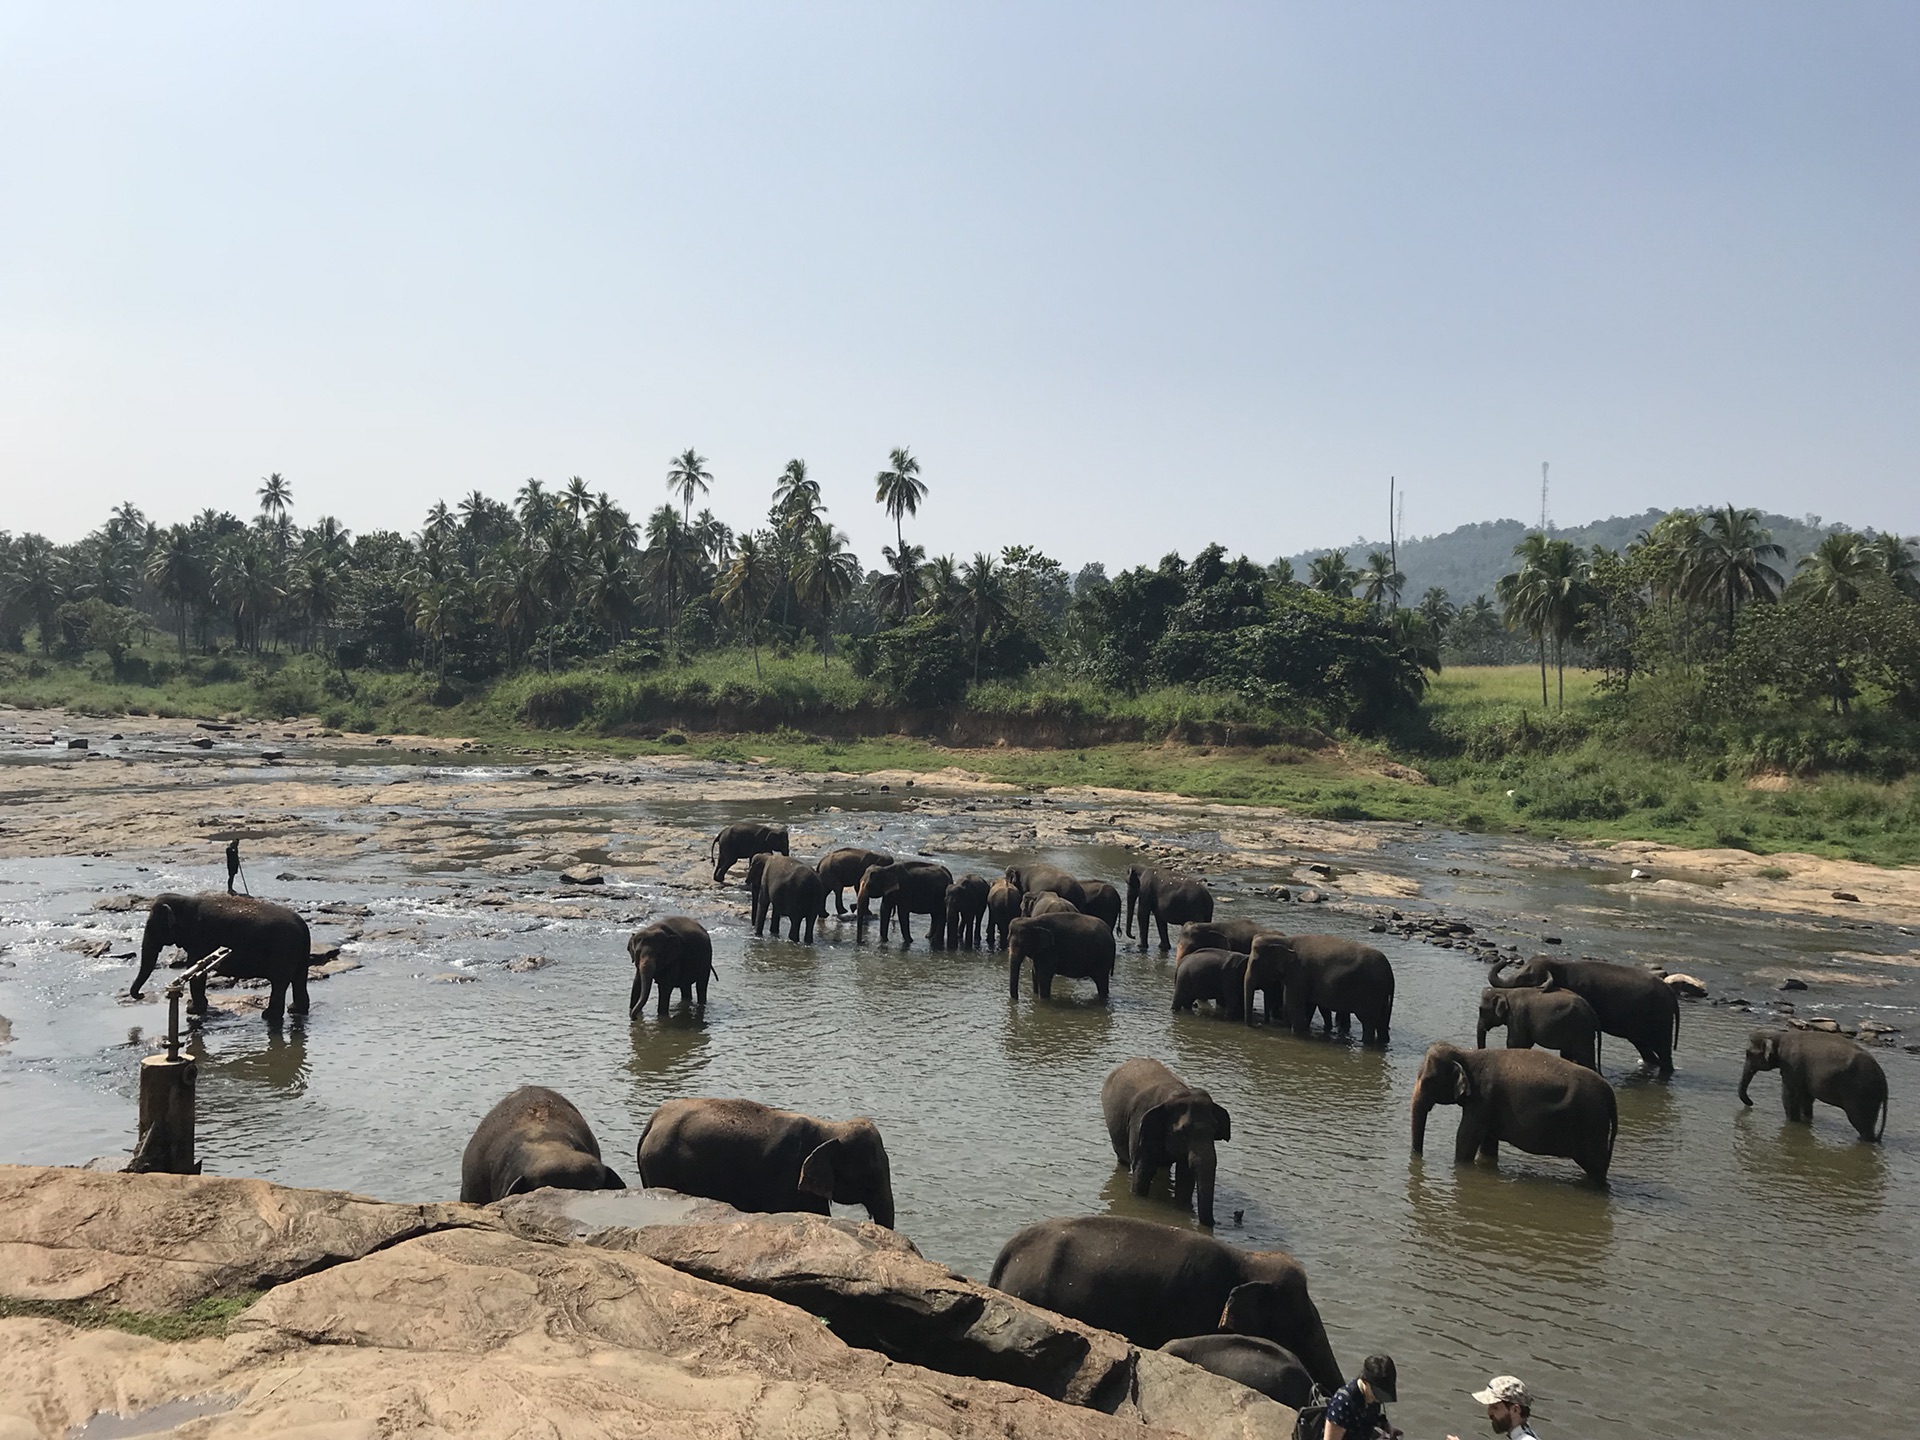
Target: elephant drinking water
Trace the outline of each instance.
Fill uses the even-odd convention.
[[[636,1154],[642,1183],[722,1201],[744,1211],[830,1214],[830,1202],[863,1205],[875,1223],[892,1228],[895,1217],[888,1156],[877,1127],[865,1117],[834,1123],[744,1099],[697,1099],[670,1100],[654,1112],[640,1138]]]
[[[622,1179],[602,1162],[598,1143],[583,1115],[565,1097],[546,1087],[522,1086],[497,1103],[480,1122],[463,1153],[460,1200],[479,1205],[544,1187],[588,1190],[625,1188]]]
[[[1881,1140],[1888,1111],[1888,1082],[1880,1063],[1862,1047],[1844,1035],[1818,1031],[1760,1029],[1751,1034],[1738,1091],[1742,1104],[1750,1106],[1749,1085],[1759,1071],[1779,1069],[1782,1079],[1782,1098],[1788,1120],[1811,1123],[1815,1100],[1841,1108],[1861,1138],[1871,1143]]]

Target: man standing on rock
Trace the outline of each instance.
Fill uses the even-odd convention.
[[[1491,1430],[1512,1440],[1539,1440],[1529,1423],[1531,1402],[1530,1390],[1523,1382],[1514,1376],[1498,1376],[1491,1379],[1484,1390],[1473,1392],[1473,1399],[1486,1407]],[[1457,1436],[1450,1435],[1447,1440],[1460,1440]]]

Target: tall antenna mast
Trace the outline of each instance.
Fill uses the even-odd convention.
[[[1542,476],[1541,491],[1541,510],[1540,529],[1543,536],[1547,533],[1550,523],[1548,503],[1548,462],[1543,461],[1541,467]]]
[[[1397,520],[1396,479],[1390,475],[1389,507],[1390,567],[1394,573],[1398,573],[1397,558]],[[1393,603],[1397,609],[1397,596]]]

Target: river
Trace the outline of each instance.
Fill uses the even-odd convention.
[[[1471,1044],[1484,967],[1462,954],[1392,934],[1374,935],[1398,973],[1392,1043],[1384,1053],[1169,1011],[1171,960],[1124,943],[1109,1005],[1063,979],[1052,1003],[1008,1002],[1003,958],[878,944],[829,919],[813,947],[750,936],[739,893],[621,864],[630,840],[667,834],[697,858],[701,837],[732,818],[791,818],[801,833],[935,856],[960,873],[1037,857],[1124,885],[1129,850],[1101,843],[1021,849],[1024,800],[912,806],[851,781],[759,800],[652,799],[643,785],[599,795],[570,813],[580,852],[610,863],[610,883],[592,892],[558,892],[551,873],[504,878],[479,867],[530,820],[509,804],[463,805],[463,771],[431,772],[469,840],[458,859],[419,853],[278,857],[264,839],[246,851],[253,889],[307,909],[362,967],[313,985],[313,1013],[273,1033],[253,1014],[221,1014],[199,1031],[201,1152],[208,1171],[413,1200],[456,1195],[462,1147],[480,1115],[516,1084],[550,1084],[575,1100],[630,1180],[637,1135],[655,1105],[677,1095],[742,1095],[830,1117],[872,1115],[891,1152],[900,1228],[930,1256],[982,1278],[1007,1235],[1041,1216],[1113,1211],[1187,1224],[1160,1190],[1136,1201],[1113,1162],[1098,1108],[1101,1078],[1129,1054],[1161,1057],[1233,1113],[1216,1202],[1223,1240],[1298,1254],[1344,1366],[1385,1349],[1400,1365],[1399,1423],[1412,1437],[1485,1432],[1467,1391],[1493,1373],[1518,1373],[1536,1389],[1543,1436],[1759,1436],[1823,1429],[1887,1438],[1912,1434],[1920,1398],[1920,1060],[1896,1045],[1876,1047],[1894,1096],[1884,1145],[1860,1145],[1837,1111],[1822,1107],[1812,1129],[1784,1122],[1776,1076],[1759,1077],[1751,1111],[1734,1098],[1745,1035],[1787,997],[1802,1017],[1875,1018],[1920,1041],[1920,941],[1890,925],[1744,913],[1718,905],[1711,885],[1647,888],[1576,852],[1393,827],[1366,864],[1418,886],[1407,912],[1458,915],[1529,952],[1550,932],[1564,952],[1682,968],[1755,1009],[1688,1001],[1672,1080],[1641,1077],[1624,1042],[1608,1042],[1605,1069],[1620,1093],[1620,1132],[1609,1189],[1588,1188],[1571,1165],[1504,1150],[1498,1169],[1451,1164],[1452,1110],[1435,1112],[1425,1162],[1410,1157],[1407,1097],[1424,1047],[1440,1038]],[[131,1147],[135,1066],[164,1025],[160,973],[144,1005],[124,1000],[140,913],[95,910],[103,895],[219,887],[218,845],[196,842],[187,864],[147,854],[0,859],[0,1160],[74,1164]],[[639,918],[689,912],[713,929],[718,967],[706,1013],[628,1023],[625,935]],[[1238,914],[1290,928],[1359,933],[1386,902],[1303,908],[1270,898],[1271,873],[1243,863],[1215,829],[1186,821],[1177,843]],[[305,786],[382,784],[417,767],[308,766]],[[303,811],[304,824],[352,828],[345,801]],[[1116,802],[1100,797],[1055,807],[1086,812],[1090,834]],[[1810,978],[1810,990],[1782,998],[1773,979],[1786,968]],[[71,947],[102,939],[110,952],[93,959]]]

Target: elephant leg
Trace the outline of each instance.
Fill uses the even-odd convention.
[[[292,1000],[291,1013],[301,1016],[309,1013],[310,1005],[308,993],[308,976],[306,968],[303,964],[296,972],[291,981]]]
[[[835,887],[833,891],[833,898],[835,906],[836,918],[843,918],[846,912],[843,899],[844,891],[843,887]]]
[[[270,990],[269,1001],[263,1016],[269,1024],[279,1025],[282,1021],[285,1013],[285,1000],[289,982],[282,979],[276,979],[270,982]]]
[[[206,981],[204,975],[193,978],[189,983],[189,1013],[197,1015],[206,1015],[209,1010],[206,991]]]
[[[805,920],[804,931],[804,938],[806,943],[810,944],[814,943],[816,917],[810,910]]]
[[[1341,1009],[1337,1014],[1338,1031],[1344,1037],[1349,1036],[1351,1032],[1351,1012]]]
[[[1034,974],[1035,993],[1041,998],[1051,1000],[1051,987],[1053,975],[1051,969],[1042,969],[1037,965]]]
[[[1471,1164],[1480,1150],[1485,1136],[1486,1124],[1471,1110],[1464,1110],[1459,1128],[1456,1135],[1455,1164]]]
[[[1195,1180],[1191,1166],[1177,1161],[1173,1168],[1173,1191],[1175,1202],[1183,1207],[1191,1206]]]
[[[1130,1192],[1137,1197],[1145,1197],[1148,1193],[1154,1168],[1142,1157],[1133,1160],[1130,1164]],[[1121,1163],[1128,1164],[1127,1156],[1121,1155]]]
[[[1101,973],[1094,976],[1097,995],[1102,1002],[1106,1002],[1109,998],[1110,973]]]
[[[1171,949],[1167,926],[1166,917],[1156,914],[1159,939],[1159,949],[1164,952]]]
[[[899,925],[903,946],[910,946],[912,942],[912,936],[909,928],[910,912],[903,906],[898,912]]]
[[[1482,1139],[1477,1153],[1479,1158],[1494,1163],[1498,1163],[1499,1153],[1499,1138],[1493,1134],[1489,1134]]]

